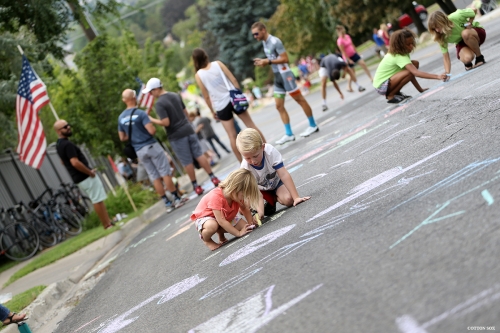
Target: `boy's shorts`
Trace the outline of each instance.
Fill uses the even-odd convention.
[[[209,220],[216,220],[215,217],[209,216],[205,217],[202,217],[195,220],[195,222],[196,228],[199,234],[200,239],[203,241],[202,235],[201,235],[203,228],[204,223]],[[233,227],[238,224],[242,217],[238,215],[237,214],[235,218],[231,223]]]
[[[387,94],[388,87],[390,79],[384,81],[379,88],[375,88],[377,92],[381,95],[386,96]]]

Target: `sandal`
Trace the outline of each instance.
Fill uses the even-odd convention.
[[[486,63],[486,62],[483,55],[479,55],[481,56],[476,56],[474,68],[481,66]]]
[[[411,98],[413,97],[405,94],[401,91],[397,94],[395,95],[399,95],[405,98]]]
[[[8,316],[6,320],[5,320],[2,322],[4,326],[15,323],[19,323],[28,319],[25,314],[22,314],[18,315],[18,314],[14,312],[11,316]],[[22,317],[21,318],[15,319],[13,318],[16,316]],[[6,324],[7,319],[8,321]]]
[[[472,62],[468,62],[470,63],[465,63],[464,66],[465,66],[465,70],[468,71],[472,69],[473,69],[473,65]]]
[[[387,103],[393,104],[397,104],[401,102],[406,99],[406,98],[400,95],[395,95],[393,99],[387,101]]]

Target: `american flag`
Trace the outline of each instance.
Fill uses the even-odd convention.
[[[16,114],[18,130],[18,144],[17,151],[21,161],[30,166],[39,169],[41,166],[45,156],[46,146],[46,141],[42,124],[37,114],[41,108],[49,103],[49,100],[44,83],[37,77],[26,57],[23,54],[22,70],[16,100]]]
[[[136,78],[136,81],[140,84],[140,88],[137,92],[136,97],[137,95],[137,102],[140,108],[141,107],[145,107],[146,109],[147,114],[149,115],[152,109],[154,102],[154,98],[150,93],[144,94],[143,95],[142,90],[146,88],[146,85],[138,78]]]

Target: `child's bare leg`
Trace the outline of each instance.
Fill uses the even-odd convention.
[[[404,86],[413,79],[415,79],[414,75],[409,72],[409,71],[405,69],[397,73],[390,78],[388,89],[386,95],[387,99],[389,100],[393,99],[395,95],[399,93],[403,86]],[[417,84],[418,86],[418,81]]]
[[[357,62],[357,64],[358,64],[362,67],[365,72],[372,82],[373,80],[373,79],[369,70],[365,62],[362,59]]]
[[[462,37],[464,42],[467,46],[476,56],[480,56],[481,55],[480,46],[479,48],[480,39],[477,33],[474,29],[464,29],[461,34]],[[460,57],[461,59],[462,55],[463,47],[460,53]]]
[[[225,232],[226,232],[223,228],[219,226],[218,230],[217,228],[217,232],[219,239],[219,244],[221,244],[221,245],[227,242],[228,241],[225,236]]]
[[[210,220],[206,221],[203,225],[203,228],[201,232],[201,235],[206,246],[212,251],[220,247],[220,244],[215,243],[212,239],[212,237],[218,230],[220,226],[219,225],[216,220]]]
[[[344,71],[349,74],[348,87],[348,91],[353,91],[351,84],[353,82],[357,82],[356,76],[354,70],[352,70],[348,65],[344,67]]]
[[[279,187],[276,192],[278,202],[283,205],[288,207],[292,207],[294,202],[294,201],[292,197],[287,188],[283,185]]]
[[[460,61],[465,64],[471,63],[474,60],[475,54],[469,47],[463,47],[460,51]]]

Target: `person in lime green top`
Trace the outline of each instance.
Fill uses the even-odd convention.
[[[468,70],[478,67],[486,63],[484,57],[481,52],[480,47],[484,42],[486,37],[486,33],[483,27],[478,22],[474,22],[475,15],[477,10],[472,8],[465,8],[467,9],[458,10],[448,16],[441,12],[435,12],[431,14],[428,20],[428,30],[433,36],[435,41],[440,45],[443,56],[445,72],[450,74],[451,66],[451,62],[448,50],[448,43],[456,43],[456,48],[457,58],[465,65],[465,69]],[[475,57],[475,65],[471,64]]]
[[[414,49],[416,45],[416,34],[407,28],[395,32],[391,35],[388,52],[384,57],[378,67],[375,74],[373,85],[379,94],[386,96],[388,103],[399,103],[405,99],[410,97],[401,92],[402,87],[411,81],[415,88],[421,93],[429,88],[422,88],[417,81],[416,77],[446,81],[447,77],[445,73],[439,75],[423,72],[419,70],[419,62],[415,60],[410,60],[410,54]]]

